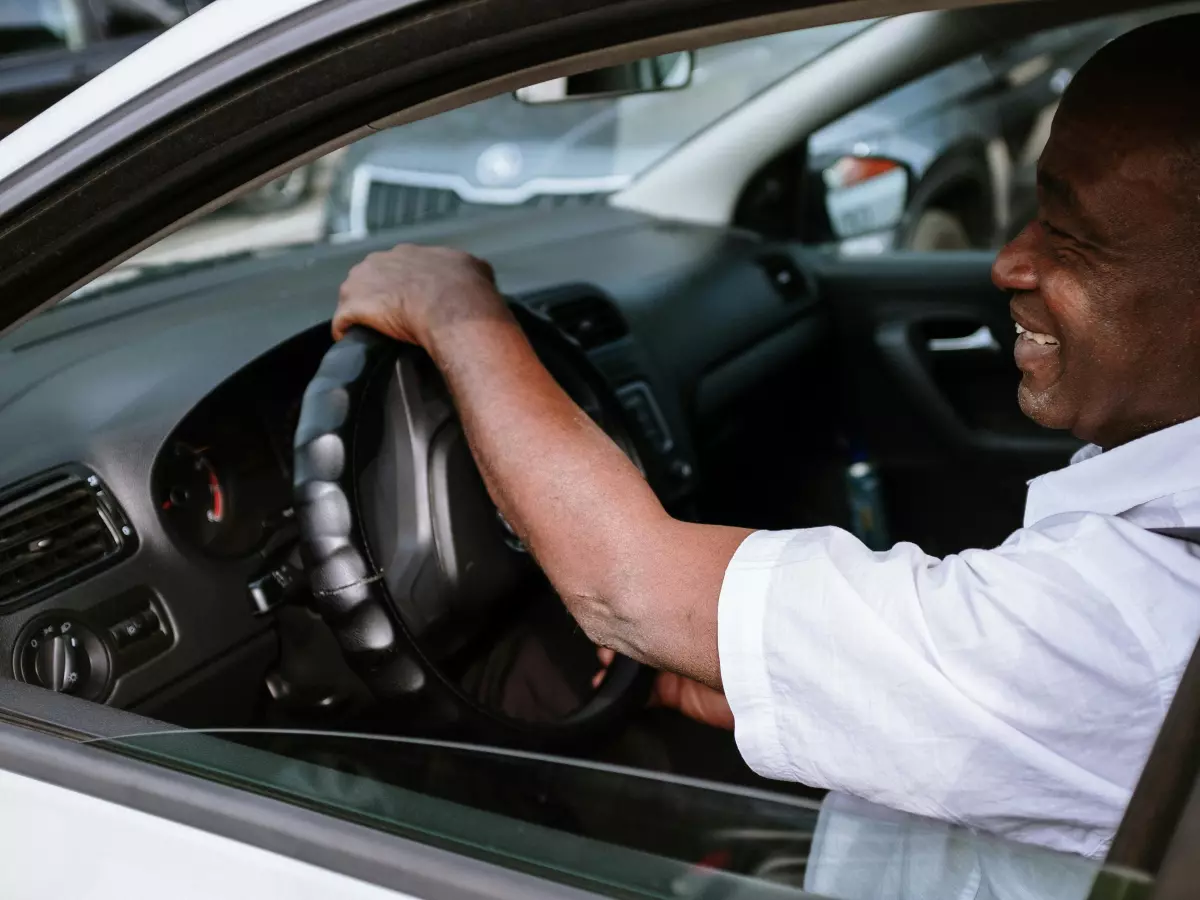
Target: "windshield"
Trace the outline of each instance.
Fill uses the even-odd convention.
[[[530,104],[505,94],[367,138],[355,145],[355,159],[375,165],[430,175],[454,176],[477,190],[519,187],[537,179],[595,179],[598,187],[623,185],[706,127],[785,75],[802,67],[839,42],[871,25],[869,20],[783,33],[696,50],[691,82],[683,89],[611,97]]]
[[[678,90],[530,105],[508,93],[375,134],[283,177],[170,236],[78,291],[75,299],[149,275],[292,246],[362,237],[368,234],[477,214],[599,203],[752,97],[878,20],[864,20],[770,35],[696,50],[690,84]]]
[[[97,741],[98,746],[351,820],[392,834],[610,896],[672,898],[709,897],[918,897],[929,900],[969,897],[1084,900],[1100,867],[1099,862],[979,835],[944,823],[907,816],[833,794],[824,801],[579,760],[432,740],[306,731],[165,731]],[[868,884],[892,884],[887,895],[867,891]]]

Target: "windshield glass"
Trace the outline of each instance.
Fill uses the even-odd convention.
[[[365,237],[369,234],[483,213],[495,214],[599,203],[758,93],[878,20],[864,20],[781,33],[696,50],[690,83],[685,88],[652,93],[530,104],[508,93],[372,135],[277,180],[164,239],[76,293],[76,298],[152,275],[278,248]]]
[[[1013,898],[1084,900],[1100,867],[1098,862],[979,835],[951,825],[903,815],[832,794],[824,801],[578,760],[431,740],[318,732],[317,731],[172,731],[101,740],[98,746],[358,822],[399,836],[614,897],[776,897],[820,895],[828,897]],[[875,892],[883,883],[893,887],[886,895]]]

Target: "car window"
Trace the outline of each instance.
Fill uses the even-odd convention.
[[[77,12],[74,6],[74,0],[7,0],[0,4],[0,57],[44,50],[76,48],[83,42]]]
[[[1076,71],[1103,43],[1153,18],[1195,11],[1195,4],[1176,5],[1112,16],[1043,31],[951,64],[871,102],[816,132],[809,140],[809,163],[823,198],[814,218],[826,215],[829,221],[809,223],[812,239],[856,256],[892,251],[947,252],[994,249],[1009,241],[1036,213],[1035,166],[1048,137],[1060,97]]]
[[[245,788],[427,844],[609,896],[670,898],[819,896],[857,900],[875,873],[903,871],[895,885],[905,895],[937,900],[974,896],[1036,900],[1084,900],[1101,868],[1099,862],[979,835],[961,828],[847,801],[830,802],[543,755],[416,739],[289,731],[176,732],[132,736],[96,742],[109,750]]]
[[[528,214],[530,210],[597,204],[765,88],[878,21],[864,20],[781,33],[697,49],[690,83],[682,90],[529,105],[508,93],[366,137],[347,148],[274,181],[188,229],[159,243],[124,265],[125,269],[95,282],[84,291],[136,277],[137,270],[162,264],[190,264],[284,245],[344,240],[475,215]],[[107,0],[112,7],[161,6],[165,0]]]
[[[102,28],[105,36],[113,38],[161,31],[182,20],[189,13],[184,0],[102,0],[97,5],[97,11],[102,19]]]
[[[538,104],[525,103],[508,93],[375,134],[270,183],[156,245],[81,290],[82,295],[159,271],[161,266],[188,266],[289,245],[348,241],[479,216],[527,215],[538,210],[599,205],[758,93],[879,21],[864,20],[765,36],[697,49],[690,84],[679,90]],[[997,249],[1035,215],[1035,164],[1047,138],[1060,95],[1079,66],[1107,40],[1149,19],[1195,9],[1192,2],[1086,21],[1005,42],[904,85],[819,129],[807,139],[805,183],[812,194],[798,232],[785,235],[855,256],[899,251],[946,252]],[[130,29],[157,27],[188,11],[179,0],[105,0],[110,20]],[[39,9],[48,0],[20,0]]]

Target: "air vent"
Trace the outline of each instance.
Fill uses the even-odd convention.
[[[587,351],[616,341],[628,334],[628,327],[620,313],[612,303],[603,297],[591,295],[561,301],[547,306],[545,312],[561,330],[572,337]]]
[[[131,547],[132,532],[98,479],[89,473],[72,469],[53,472],[17,486],[0,495],[0,604],[7,604],[55,588],[64,587],[114,560]]]

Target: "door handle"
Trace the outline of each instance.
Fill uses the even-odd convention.
[[[939,353],[952,353],[978,351],[998,352],[1002,349],[988,326],[982,324],[971,334],[959,337],[941,338],[930,338],[927,343],[927,349],[932,352]]]

